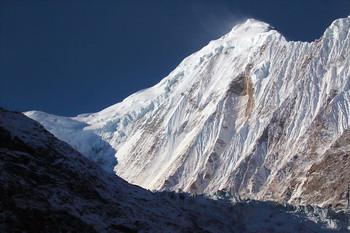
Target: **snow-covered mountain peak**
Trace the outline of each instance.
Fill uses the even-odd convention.
[[[235,34],[246,33],[258,34],[260,33],[267,32],[274,29],[272,26],[267,23],[255,19],[249,18],[251,19],[247,19],[244,23],[238,24],[234,26],[229,34],[232,34],[237,33]]]
[[[346,17],[348,18],[341,18],[334,21],[333,22],[326,30],[322,36],[328,40],[339,40],[340,43],[343,43],[346,38],[346,36],[350,33],[349,30],[344,30],[344,28],[350,28],[350,16]]]
[[[74,118],[57,117],[35,112],[25,113],[30,117],[37,120],[59,138],[68,142],[83,154],[99,163],[106,170],[113,170],[123,178],[132,183],[151,189],[180,189],[194,193],[212,193],[218,190],[227,190],[232,193],[255,198],[309,203],[313,194],[302,195],[308,188],[306,182],[315,171],[308,170],[318,161],[324,161],[326,152],[339,137],[347,138],[346,134],[342,135],[350,124],[350,58],[350,17],[337,20],[326,30],[323,37],[311,43],[288,41],[268,24],[252,19],[234,27],[227,35],[212,41],[202,49],[186,58],[166,77],[153,87],[139,91],[118,103],[97,113],[80,115]],[[344,200],[340,199],[344,194],[345,186],[338,186],[336,199],[325,199],[325,193],[317,200],[317,204],[344,206]]]
[[[111,106],[97,113],[89,114],[81,114],[74,119],[82,120],[90,124],[91,123],[101,122],[101,125],[106,123],[106,120],[109,116],[126,112],[138,111],[141,109],[146,109],[153,108],[155,103],[157,104],[172,95],[180,96],[186,90],[186,85],[180,85],[183,87],[174,89],[179,83],[180,80],[184,80],[183,83],[193,82],[194,75],[188,75],[199,69],[213,58],[223,54],[239,54],[243,52],[247,55],[248,63],[252,58],[253,54],[249,55],[250,52],[257,51],[262,44],[267,43],[266,40],[271,40],[275,36],[282,40],[284,38],[276,31],[270,32],[272,28],[269,24],[253,19],[248,19],[246,22],[235,26],[229,33],[216,40],[210,41],[205,47],[184,59],[170,74],[153,87],[144,89],[137,92],[128,97],[121,102]],[[241,68],[242,72],[244,72],[244,67]]]

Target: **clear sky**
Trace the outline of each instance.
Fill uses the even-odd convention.
[[[272,25],[289,40],[312,41],[320,37],[333,20],[350,15],[350,0],[277,0],[211,1],[121,0],[117,1],[107,0],[92,1],[84,0],[30,1],[0,0],[0,107],[18,111],[39,110],[58,115],[73,116],[80,113],[95,112],[121,101],[134,92],[154,85],[167,75],[187,56],[203,47],[211,40],[216,39],[227,33],[237,23],[247,18],[256,18]]]

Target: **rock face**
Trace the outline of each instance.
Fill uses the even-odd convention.
[[[345,197],[349,184],[349,163],[345,152],[335,146],[337,141],[342,141],[345,147],[348,141],[345,135],[349,126],[350,88],[350,17],[334,21],[320,39],[311,43],[288,41],[268,24],[251,19],[233,28],[231,32],[188,57],[172,72],[157,85],[134,94],[123,101],[97,113],[80,115],[72,118],[59,117],[35,111],[25,113],[30,117],[42,123],[49,131],[101,165],[105,170],[114,172],[129,182],[149,189],[162,190],[182,190],[197,194],[210,194],[223,190],[242,197],[298,204],[315,204],[340,208],[345,208]],[[327,179],[323,175],[331,175],[332,179]]]
[[[312,202],[317,204],[324,203],[325,206],[339,208],[347,208],[348,206],[349,197],[347,197],[350,187],[350,145],[350,132],[348,128],[332,145],[323,155],[321,160],[313,164],[307,172],[306,174],[307,180],[304,182],[301,195],[306,197],[308,202]]]
[[[0,108],[0,232],[7,232],[256,232],[260,231],[295,232],[333,232],[348,229],[349,213],[342,211],[334,211],[306,206],[295,207],[288,205],[283,206],[279,204],[270,202],[266,203],[257,201],[237,201],[226,193],[217,193],[215,200],[204,196],[193,196],[183,193],[160,192],[154,193],[136,186],[131,185],[114,175],[103,170],[95,163],[86,158],[65,143],[57,139],[39,124],[19,113],[6,111]]]

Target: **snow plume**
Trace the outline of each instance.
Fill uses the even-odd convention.
[[[223,35],[227,34],[235,25],[243,23],[249,18],[252,18],[252,16],[238,11],[239,10],[232,11],[231,9],[221,2],[216,2],[216,1],[209,4],[205,4],[198,2],[194,5],[192,5],[192,11],[194,12],[195,18],[199,23],[204,34],[203,37],[208,38],[218,38]]]

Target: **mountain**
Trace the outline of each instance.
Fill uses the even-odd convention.
[[[295,204],[314,204],[325,207],[346,208],[347,204],[346,194],[350,183],[349,131],[350,85],[350,16],[335,21],[328,27],[321,38],[311,43],[288,41],[269,24],[252,19],[236,26],[226,35],[210,43],[202,49],[183,60],[178,67],[156,85],[133,94],[121,102],[96,113],[79,115],[75,117],[60,117],[36,111],[27,112],[26,115],[36,120],[61,140],[65,141],[109,172],[113,171],[128,182],[153,190],[181,190],[195,194],[212,194],[220,190],[226,191],[233,195],[260,200],[270,200]]]
[[[348,229],[349,212],[328,210],[310,206],[298,206],[282,205],[271,202],[248,201],[238,200],[222,192],[217,194],[214,200],[203,195],[195,196],[184,193],[160,192],[153,193],[140,187],[129,184],[117,176],[105,171],[98,165],[85,157],[65,143],[56,138],[38,123],[18,112],[12,112],[0,109],[0,232],[7,232],[254,232],[267,231],[290,232],[336,232]]]

